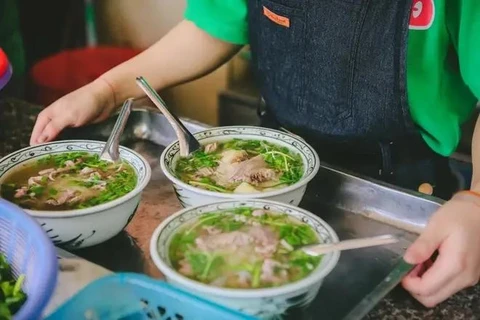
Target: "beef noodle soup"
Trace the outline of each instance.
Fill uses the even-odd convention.
[[[133,167],[124,161],[116,163],[100,160],[99,155],[82,152],[69,152],[43,157],[38,160],[25,163],[8,175],[3,181],[0,191],[0,196],[26,209],[39,210],[49,210],[53,211],[79,209],[91,207],[114,200],[126,194],[134,189],[138,180]]]
[[[300,250],[295,250],[296,246],[320,243],[319,238],[313,229],[308,225],[287,215],[265,210],[246,208],[240,208],[233,210],[208,213],[182,227],[173,237],[169,246],[169,256],[171,264],[178,272],[191,279],[215,286],[231,288],[262,288],[279,286],[305,278],[318,266],[321,260],[321,256],[310,256]]]
[[[298,154],[294,153],[288,149],[265,141],[255,140],[245,140],[236,139],[221,143],[213,143],[206,145],[188,157],[179,159],[175,169],[177,178],[193,186],[216,192],[237,193],[250,193],[270,191],[292,185],[301,179],[304,171],[302,157]]]

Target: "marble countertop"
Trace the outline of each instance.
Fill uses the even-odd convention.
[[[427,309],[414,300],[410,295],[400,288],[395,289],[373,309],[365,319],[406,320],[426,319],[427,320],[471,320],[480,319],[480,285],[464,290],[443,303],[432,309]],[[11,99],[0,99],[0,156],[3,156],[21,148],[28,146],[31,131],[37,115],[42,108],[19,100]]]

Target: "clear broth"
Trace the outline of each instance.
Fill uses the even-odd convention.
[[[114,200],[126,194],[134,189],[138,180],[133,167],[125,161],[112,163],[99,159],[99,155],[82,152],[71,152],[48,156],[23,164],[5,177],[0,188],[0,196],[26,209],[38,210],[57,211],[87,208]]]
[[[207,284],[220,287],[249,289],[281,286],[307,277],[321,263],[321,256],[314,257],[294,248],[298,246],[319,243],[319,237],[311,226],[289,216],[265,210],[255,210],[251,208],[240,208],[233,210],[207,213],[184,226],[173,236],[169,246],[169,254],[170,262],[176,271],[191,279]]]

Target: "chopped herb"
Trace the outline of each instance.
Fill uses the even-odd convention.
[[[35,186],[30,187],[29,191],[34,193],[36,197],[37,196],[41,196],[43,193],[45,189],[45,187],[43,186],[37,185],[33,185]]]
[[[0,319],[4,320],[8,320],[12,319],[14,314],[19,310],[26,300],[27,298],[26,294],[22,290],[22,286],[25,279],[25,275],[21,275],[15,280],[11,268],[3,254],[0,254]]]
[[[185,255],[192,268],[193,272],[197,274],[198,274],[200,278],[204,273],[205,269],[206,270],[209,263],[209,258],[207,254],[199,252],[189,252]]]
[[[261,273],[262,262],[257,262],[254,266],[254,268],[252,274],[252,287],[255,288],[259,287],[260,283],[260,279]]]

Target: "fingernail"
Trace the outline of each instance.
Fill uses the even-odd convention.
[[[414,257],[412,257],[412,255],[407,252],[404,256],[403,258],[405,262],[407,262],[409,264],[415,264]]]
[[[408,248],[403,257],[404,261],[410,264],[416,264],[419,259],[419,255],[416,249],[417,248]]]
[[[42,143],[46,141],[48,137],[48,136],[44,134],[45,135],[41,135],[38,139],[37,142],[40,143]]]

